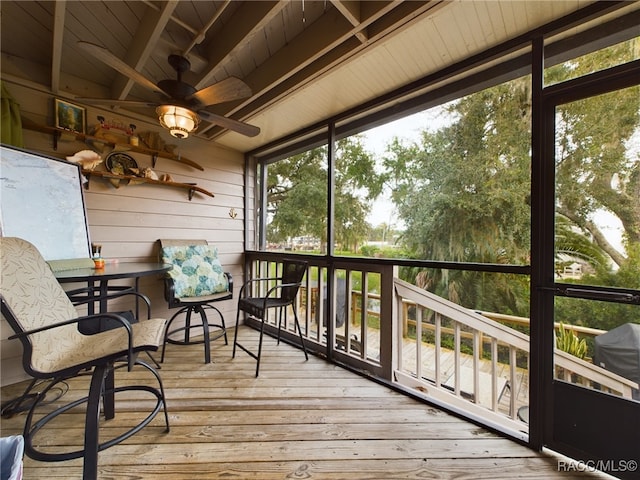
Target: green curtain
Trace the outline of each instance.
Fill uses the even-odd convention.
[[[19,105],[13,98],[5,86],[1,81],[1,112],[0,139],[2,143],[19,147],[24,147],[22,126]]]

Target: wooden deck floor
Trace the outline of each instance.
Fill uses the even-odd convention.
[[[147,427],[123,443],[101,452],[99,459],[99,479],[147,479],[152,480],[233,478],[240,479],[389,479],[436,478],[440,479],[597,478],[595,474],[558,472],[556,458],[535,452],[517,443],[314,357],[306,361],[301,351],[266,337],[260,378],[254,378],[255,362],[241,351],[231,360],[231,343],[226,347],[221,339],[212,344],[212,364],[203,364],[202,346],[168,346],[166,361],[160,371],[164,381],[170,413],[171,431],[165,434],[161,414]],[[80,444],[82,437],[82,413],[74,411],[62,416],[41,432],[41,442],[53,448]],[[24,479],[61,478],[66,480],[81,478],[81,459],[57,463],[45,463],[24,458]],[[103,427],[105,436],[128,424],[149,405],[145,399],[117,399],[116,417]],[[24,421],[24,413],[2,421],[2,436],[21,433]],[[84,393],[85,378],[69,381],[69,390],[60,400],[68,401]],[[142,369],[129,373],[117,371],[117,382],[134,382],[150,376]],[[3,402],[22,391],[24,383],[2,389]],[[257,333],[243,326],[241,338],[257,337]]]

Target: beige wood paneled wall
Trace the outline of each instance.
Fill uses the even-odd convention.
[[[138,132],[157,131],[166,143],[178,145],[181,154],[204,167],[204,172],[167,159],[159,158],[154,169],[159,174],[169,174],[178,182],[193,182],[215,194],[215,198],[196,194],[190,202],[186,190],[146,184],[115,188],[103,179],[93,178],[84,193],[91,241],[102,245],[102,252],[107,261],[131,262],[158,259],[157,238],[203,238],[218,247],[223,268],[233,274],[236,295],[243,281],[244,221],[244,154],[195,137],[179,140],[172,137],[158,125],[112,111],[87,106],[87,129],[97,124],[97,114],[127,124],[135,123]],[[22,116],[44,125],[53,125],[53,96],[30,85],[20,85],[3,80],[12,96],[19,102]],[[1,384],[6,385],[26,378],[21,366],[21,344],[6,339],[13,333],[3,319],[0,335],[1,365]],[[57,151],[53,151],[53,139],[51,135],[25,130],[24,135],[26,149],[62,159],[91,146],[65,137],[59,142]],[[171,314],[164,299],[162,278],[149,277],[140,279],[140,288],[152,301],[152,316],[168,318]],[[228,327],[235,323],[236,299],[220,303]],[[145,155],[129,152],[141,168],[152,167],[151,158]],[[132,301],[113,303],[113,310],[124,310],[132,307]]]

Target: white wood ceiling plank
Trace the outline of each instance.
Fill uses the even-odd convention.
[[[400,55],[394,53],[385,48],[380,48],[373,52],[363,55],[356,64],[350,62],[344,68],[345,76],[329,76],[332,78],[331,85],[343,85],[337,93],[347,109],[355,99],[371,98],[387,92],[390,84],[395,76],[408,78],[404,72],[404,63]]]
[[[447,65],[451,63],[453,58],[448,48],[445,40],[437,29],[434,23],[425,34],[425,41],[431,46],[431,50],[435,55],[436,62],[435,64],[436,68],[438,67]]]
[[[393,82],[393,78],[402,78],[403,83],[407,83],[415,77],[415,72],[421,69],[420,64],[421,62],[416,60],[409,52],[410,46],[402,43],[402,47],[391,50],[385,46],[370,56],[369,62],[377,68],[378,74],[376,77],[376,82],[379,86],[371,86],[377,91],[383,88],[382,85],[388,85]]]
[[[486,47],[486,45],[493,45],[495,41],[491,31],[490,20],[486,14],[486,10],[482,8],[482,4],[476,4],[474,1],[473,7],[465,17],[467,26],[473,37],[474,41],[473,53],[475,53]]]
[[[567,0],[558,5],[558,2],[548,1],[546,17],[549,18],[556,18],[560,17],[584,7],[593,2],[593,0]]]
[[[69,5],[67,19],[69,30],[82,39],[99,45],[109,49],[112,53],[120,58],[124,58],[129,43],[133,36],[119,19],[119,13],[115,13],[105,2],[71,2]],[[119,5],[112,5],[124,14]]]
[[[270,56],[276,53],[282,46],[293,39],[288,39],[285,31],[284,20],[284,10],[279,12],[268,25],[264,28],[263,40]],[[256,62],[256,68],[262,62]]]
[[[129,48],[126,55],[123,59],[127,64],[137,71],[142,71],[146,65],[152,66],[157,64],[151,58],[151,54],[171,16],[177,4],[177,0],[171,0],[163,3],[160,11],[152,10],[148,8],[138,24]],[[120,100],[124,100],[136,82],[126,77],[118,77],[112,88],[112,97]],[[158,78],[153,75],[147,75],[147,78]]]
[[[196,32],[201,30],[207,22],[215,13],[217,9],[214,2],[186,2],[182,1],[174,13],[174,16],[182,22],[190,27]],[[195,32],[188,32],[183,27],[182,30],[188,33],[190,38],[195,38]]]
[[[179,54],[187,57],[191,64],[191,70],[183,74],[183,80],[189,83],[195,83],[198,74],[207,68],[207,61],[202,55],[203,49],[200,44],[193,45],[195,41],[205,42],[207,37],[212,35],[212,30],[221,20],[218,16],[219,11],[214,4],[220,2],[195,2],[179,1],[175,7],[169,20],[166,24],[160,39],[156,43],[156,47],[151,56],[162,70],[168,69],[169,74],[165,73],[165,78],[167,75],[176,76],[168,64],[167,59],[170,54]],[[215,23],[203,34],[203,26],[209,24],[215,16]],[[167,7],[148,3],[148,6],[159,11]],[[226,3],[219,6],[223,16]],[[207,15],[214,15],[208,19]]]
[[[327,85],[329,89],[327,93],[332,94],[334,101],[338,101],[344,108],[349,104],[351,98],[362,98],[376,90],[375,86],[380,84],[380,72],[381,68],[372,68],[368,72],[366,68],[355,71],[349,67],[345,69],[344,83],[337,79]],[[367,83],[360,80],[364,78],[368,78]]]
[[[51,51],[42,48],[42,44],[50,46],[53,33],[51,29],[52,25],[51,18],[54,13],[53,4],[47,3],[16,2],[9,4],[5,2],[0,2],[2,19],[6,16],[15,20],[2,23],[2,50],[21,57],[20,51],[26,49],[34,54],[32,59],[44,65],[48,65]]]
[[[212,35],[211,29],[217,24],[219,25],[222,21],[225,12],[230,8],[231,0],[225,0],[217,5],[213,2],[200,2],[192,4],[200,6],[202,5],[212,7],[211,9],[203,13],[203,12],[198,11],[198,27],[197,32],[193,33],[193,38],[184,49],[183,55],[185,55],[192,50],[195,46],[203,43],[208,35]]]
[[[167,22],[163,35],[165,40],[174,46],[174,51],[170,52],[164,52],[161,56],[166,58],[169,53],[178,53],[182,54],[187,48],[196,35],[199,27],[202,23],[201,16],[201,9],[208,9],[210,2],[198,2],[194,5],[192,2],[180,1],[174,10],[171,21]]]
[[[241,5],[228,20],[222,29],[218,30],[216,34],[207,39],[207,44],[202,46],[207,50],[207,57],[210,63],[209,67],[200,75],[194,86],[200,88],[211,83],[209,80],[216,75],[216,69],[224,66],[225,61],[232,55],[241,55],[246,51],[246,45],[256,38],[256,34],[263,28],[268,25],[287,3],[281,3],[263,1],[252,5]]]
[[[475,17],[480,28],[479,31],[481,38],[478,44],[482,46],[482,43],[493,45],[497,43],[495,31],[493,29],[492,15],[488,11],[486,2],[474,2],[473,4]]]
[[[365,95],[367,90],[372,90],[378,87],[378,82],[389,82],[379,88],[387,92],[400,82],[403,75],[420,72],[420,76],[429,74],[450,64],[460,58],[452,58],[444,43],[448,41],[447,32],[433,32],[432,19],[423,19],[412,28],[397,34],[392,39],[384,42],[384,46],[402,67],[397,69],[395,64],[391,63],[385,66],[385,75],[375,75],[369,52],[348,62],[349,77],[366,78],[367,85],[356,91],[345,90],[349,94],[340,97],[335,104],[340,105],[345,104],[345,109],[358,104],[360,94]],[[507,6],[506,14],[501,8],[504,2],[488,1],[474,7],[473,2],[461,2],[463,6],[482,11],[481,22],[489,26],[494,34],[489,45],[494,45],[508,38],[525,32],[512,30],[520,24],[514,20],[514,6]],[[282,102],[301,105],[312,105],[327,118],[336,114],[327,105],[317,104],[316,100],[328,98],[328,92],[319,85],[325,85],[331,89],[334,85],[347,82],[347,78],[340,73],[331,72],[312,85],[293,92]],[[269,118],[286,118],[289,114],[298,128],[313,123],[312,118],[305,124],[306,112],[286,109],[279,104],[273,104],[269,110],[274,116],[261,113],[251,117],[251,121],[262,126],[270,123]],[[540,11],[546,17],[537,23],[545,23],[563,14],[561,9],[557,12]],[[279,122],[270,131],[279,131],[283,135],[290,132]],[[237,142],[229,136],[231,145],[242,146],[246,149],[246,142]],[[411,65],[419,65],[420,69],[412,70]],[[378,60],[383,61],[385,55],[379,54]],[[442,12],[437,12],[431,18],[437,18]],[[509,26],[508,30],[503,18],[507,18]],[[391,71],[392,78],[387,77]],[[520,2],[514,2],[517,7]],[[431,55],[436,55],[432,61]]]
[[[307,15],[306,10],[303,15],[302,3],[288,2],[286,6],[280,11],[278,22],[281,26],[284,37],[286,43],[290,42],[299,35],[301,34],[309,20],[306,15]]]
[[[512,32],[517,31],[517,22],[515,17],[515,13],[510,2],[500,2],[498,4],[505,29],[505,36],[509,36]]]
[[[362,46],[353,37],[353,29],[330,0],[304,0],[294,0],[252,2],[180,0],[152,55],[145,60],[125,57],[136,48],[131,42],[143,43],[143,21],[150,10],[160,11],[163,1],[68,0],[62,44],[60,90],[71,95],[112,86],[122,76],[110,67],[84,54],[75,44],[80,39],[104,46],[131,64],[145,63],[141,72],[153,81],[176,76],[165,59],[171,48],[188,48],[199,31],[209,26],[203,44],[192,49],[209,62],[207,68],[183,77],[194,86],[201,80],[205,86],[233,74],[245,79],[261,96],[246,102],[229,103],[220,108],[252,123],[262,119],[270,134],[249,139],[233,133],[218,137],[226,146],[246,150],[298,128],[338,114],[344,110],[401,86],[512,37],[591,4],[594,0],[477,0],[417,2],[370,2],[356,4],[349,0],[336,0],[352,22],[369,18],[367,12],[385,12],[367,29],[371,44],[364,50],[348,51]],[[52,74],[51,85],[55,85],[52,26],[54,1],[0,0],[2,12],[2,57],[12,76],[31,71],[33,77],[24,79],[49,87],[47,76]],[[134,85],[127,98],[153,96],[147,89]],[[401,17],[403,24],[396,31],[383,31],[388,22]],[[323,45],[320,40],[330,32],[337,36]],[[340,23],[346,24],[346,30],[336,31]],[[215,16],[224,5],[228,5],[219,17]]]
[[[77,46],[77,41],[87,41],[110,49],[115,55],[122,54],[122,51],[114,52],[112,38],[109,29],[95,20],[95,15],[88,10],[85,2],[69,2],[65,19],[66,29],[64,39],[65,54],[62,58],[62,69],[66,72],[79,78],[88,77],[100,85],[110,85],[118,73],[112,68],[100,61],[84,54]]]
[[[503,39],[507,37],[507,31],[504,19],[500,6],[498,2],[481,2],[482,8],[486,13],[490,21],[490,26],[495,42],[498,43]]]
[[[469,56],[473,52],[477,51],[482,42],[481,37],[476,31],[481,27],[476,23],[475,14],[475,8],[470,8],[468,7],[453,15],[453,21],[451,27],[455,29],[454,35],[455,39],[455,43],[458,48],[458,52],[465,56]]]
[[[462,45],[462,35],[457,25],[456,16],[464,13],[459,9],[465,4],[459,3],[454,3],[453,9],[444,9],[440,11],[440,15],[436,15],[433,24],[434,30],[440,40],[439,52],[443,52],[449,59],[454,59],[461,58],[466,49]]]
[[[363,78],[367,78],[367,84],[372,75],[380,86],[374,86],[372,91],[385,93],[390,90],[389,86],[397,82],[408,83],[420,77],[433,70],[434,66],[443,63],[434,55],[436,50],[424,33],[412,32],[403,33],[381,43],[378,48],[364,53],[357,61],[359,67],[366,69]]]
[[[97,31],[105,31],[103,35],[106,39],[107,34],[113,39],[113,43],[118,43],[123,51],[126,52],[130,43],[136,32],[143,12],[137,13],[136,2],[105,1],[107,2],[81,2],[86,6],[86,11],[93,14],[93,21],[91,27]]]
[[[402,51],[405,52],[401,63],[413,66],[411,72],[407,71],[407,75],[413,80],[427,72],[433,71],[438,65],[442,65],[442,60],[429,36],[417,31],[401,36],[398,40],[404,42],[401,46]],[[389,49],[394,48],[396,52],[398,48],[393,46],[398,42],[394,42],[385,43],[385,47]]]
[[[355,27],[359,27],[361,22],[362,22],[361,11],[362,2],[354,0],[332,0],[332,3],[349,22]],[[355,35],[361,43],[365,43],[367,41],[366,28],[358,31]]]

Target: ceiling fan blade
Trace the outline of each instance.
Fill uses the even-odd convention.
[[[78,46],[92,55],[99,60],[118,71],[137,83],[149,89],[160,93],[168,97],[168,95],[163,91],[153,82],[134,69],[111,53],[109,50],[98,45],[83,41],[79,41]]]
[[[212,105],[234,100],[250,97],[252,94],[250,87],[243,81],[236,77],[229,77],[221,81],[197,91],[188,97],[187,100],[196,99],[201,105]]]
[[[254,137],[260,133],[260,128],[249,124],[203,110],[199,110],[198,114],[205,119],[219,126],[236,132],[249,137]]]

